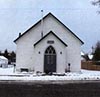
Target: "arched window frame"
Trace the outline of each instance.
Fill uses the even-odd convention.
[[[53,46],[52,47],[51,45],[47,47],[45,51],[45,55],[49,55],[47,54],[51,55],[55,55],[56,53],[56,52]]]

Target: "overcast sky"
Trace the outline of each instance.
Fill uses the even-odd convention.
[[[16,46],[13,42],[13,40],[17,38],[19,32],[23,33],[25,31],[34,24],[41,18],[41,9],[45,10],[44,11],[44,15],[45,15],[49,12],[53,13],[54,15],[68,27],[82,40],[83,40],[85,44],[84,45],[82,48],[82,50],[86,52],[90,52],[92,46],[94,46],[97,41],[100,40],[100,13],[99,15],[95,12],[100,9],[92,5],[91,4],[91,0],[0,0],[0,50],[3,50],[7,48],[9,50],[16,50]]]

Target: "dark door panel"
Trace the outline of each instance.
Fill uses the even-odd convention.
[[[44,72],[56,72],[56,54],[54,48],[50,46],[50,48],[49,46],[45,52],[44,59]]]

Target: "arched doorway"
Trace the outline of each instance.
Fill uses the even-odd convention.
[[[56,53],[55,49],[51,46],[49,46],[46,50],[44,56],[44,72],[48,73],[51,72],[56,72]]]

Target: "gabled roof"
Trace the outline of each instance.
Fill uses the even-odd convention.
[[[83,45],[85,43],[79,38],[66,26],[58,19],[51,13],[48,13],[47,15],[42,18],[44,19],[49,16],[52,16],[53,17],[60,23],[68,30],[79,40]],[[30,30],[40,23],[41,21],[40,19],[39,21],[27,30],[21,35],[16,39],[13,41],[15,42],[25,34]]]
[[[44,39],[49,35],[52,34],[63,44],[66,46],[68,45],[60,39],[56,34],[51,31],[48,33],[38,41],[34,44],[34,47]]]

